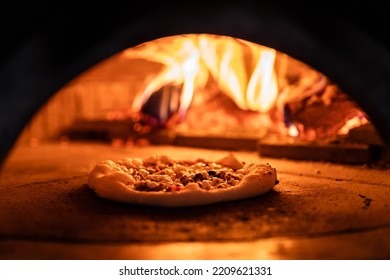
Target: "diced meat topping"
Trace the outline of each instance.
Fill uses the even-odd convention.
[[[185,188],[188,183],[197,183],[200,188],[207,190],[222,188],[228,188],[237,185],[241,180],[246,172],[241,166],[237,164],[233,167],[222,164],[224,163],[209,162],[201,159],[194,161],[176,161],[166,157],[162,159],[157,157],[150,157],[142,162],[137,161],[136,164],[127,162],[119,162],[119,169],[124,172],[132,176],[137,181],[134,185],[134,189],[140,191],[167,191],[165,192],[179,191]],[[236,167],[239,169],[234,169]]]

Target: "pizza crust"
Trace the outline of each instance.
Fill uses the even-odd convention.
[[[158,161],[168,163],[174,160],[169,157],[165,156],[154,156],[144,160],[136,158],[126,158],[117,162],[106,160],[99,163],[93,168],[88,177],[88,185],[100,197],[115,201],[134,204],[167,207],[177,207],[203,205],[242,199],[257,196],[265,193],[271,190],[278,182],[276,169],[267,164],[254,163],[245,165],[237,160],[234,156],[230,155],[218,161],[221,164],[235,169],[242,168],[244,172],[243,177],[237,185],[227,188],[220,188],[207,190],[200,188],[197,183],[188,183],[184,188],[179,191],[143,191],[135,190],[133,186],[137,182],[133,177],[122,170],[118,165],[125,165],[135,167],[139,166],[148,161]]]

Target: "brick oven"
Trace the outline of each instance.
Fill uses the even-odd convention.
[[[389,149],[390,139],[390,80],[390,49],[384,33],[384,19],[376,8],[368,6],[365,11],[375,15],[370,23],[363,20],[364,13],[357,10],[352,13],[325,7],[319,15],[283,2],[276,4],[243,1],[234,3],[200,5],[192,3],[170,5],[166,3],[136,9],[130,5],[80,10],[68,7],[53,8],[50,14],[34,6],[26,15],[16,7],[10,9],[9,27],[4,34],[7,42],[2,48],[0,70],[1,109],[0,138],[1,175],[0,182],[0,259],[388,259],[390,250],[390,220],[387,214],[390,201]],[[99,199],[86,185],[86,175],[99,160],[141,157],[161,153],[183,158],[205,157],[214,159],[231,152],[248,162],[269,162],[278,169],[279,183],[273,192],[254,198],[206,206],[175,209],[129,205]]]

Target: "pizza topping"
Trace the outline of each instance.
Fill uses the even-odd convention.
[[[151,156],[143,160],[138,158],[126,159],[117,162],[115,169],[119,172],[123,172],[122,176],[126,176],[127,185],[131,185],[136,181],[138,182],[133,184],[133,188],[138,191],[179,191],[183,189],[190,183],[196,183],[198,187],[207,190],[222,188],[228,188],[237,185],[241,180],[247,171],[243,169],[245,163],[239,162],[232,154],[216,162],[209,162],[203,159],[198,159],[194,161],[177,161],[172,159],[167,156]]]

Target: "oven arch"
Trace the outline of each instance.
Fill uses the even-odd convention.
[[[137,17],[110,14],[104,19],[112,21],[107,25],[102,24],[99,16],[75,17],[71,25],[65,15],[66,10],[60,14],[60,19],[35,25],[36,31],[32,36],[19,41],[16,47],[17,51],[13,51],[0,63],[0,84],[1,94],[0,117],[0,164],[4,160],[24,127],[38,109],[58,90],[80,74],[101,61],[123,50],[141,43],[168,36],[192,33],[206,33],[233,36],[276,49],[306,63],[326,75],[354,100],[368,115],[386,145],[390,144],[390,62],[390,53],[385,44],[364,32],[356,22],[338,17],[334,18],[325,25],[318,23],[326,17],[318,15],[314,22],[309,18],[302,18],[300,14],[289,13],[274,6],[255,7],[250,3],[246,5],[227,2],[223,7],[208,6],[189,9],[185,6],[165,7],[161,10],[157,7],[151,10],[141,9]]]

